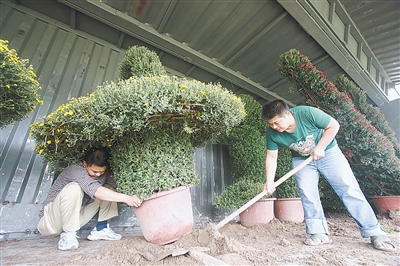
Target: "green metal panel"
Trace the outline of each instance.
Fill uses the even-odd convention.
[[[124,51],[106,43],[101,43],[81,34],[72,31],[66,25],[50,23],[42,17],[39,18],[33,15],[0,3],[1,17],[0,37],[9,41],[10,48],[15,49],[21,58],[29,59],[34,68],[43,89],[39,92],[45,103],[32,113],[29,118],[9,126],[1,131],[1,185],[0,196],[2,204],[0,236],[11,233],[15,236],[23,236],[28,235],[35,231],[38,220],[38,212],[52,182],[53,175],[39,157],[34,150],[35,143],[29,136],[29,126],[33,122],[41,119],[71,98],[86,94],[92,91],[106,79],[113,79],[117,77],[116,65]]]

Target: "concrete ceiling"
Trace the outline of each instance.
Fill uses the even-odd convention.
[[[248,93],[261,102],[274,98],[284,99],[292,106],[303,103],[304,99],[297,93],[289,92],[289,83],[276,71],[279,55],[295,47],[311,59],[315,65],[331,79],[344,72],[359,85],[377,106],[382,106],[388,103],[388,90],[400,82],[400,1],[342,0],[300,0],[296,1],[282,0],[249,1],[229,0],[163,0],[128,0],[124,1],[106,0],[49,0],[35,1],[21,0],[16,2],[67,24],[73,28],[93,35],[125,49],[134,45],[144,45],[157,52],[163,64],[170,73],[207,82],[219,82],[236,93]]]
[[[396,84],[400,84],[400,57],[399,53],[400,49],[400,1],[396,0],[388,1],[378,1],[364,0],[360,1],[348,0],[341,0],[341,1],[349,15],[362,34],[370,48],[373,52],[392,82]]]

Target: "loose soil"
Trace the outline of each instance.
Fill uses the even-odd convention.
[[[246,228],[236,222],[232,221],[216,231],[212,230],[216,225],[209,224],[206,228],[194,229],[188,234],[171,244],[160,246],[148,242],[141,236],[128,236],[119,241],[110,242],[104,241],[88,241],[82,234],[79,249],[70,251],[59,251],[57,247],[58,237],[21,240],[8,240],[0,242],[1,250],[1,265],[147,265],[220,265],[224,263],[232,265],[343,265],[400,265],[400,211],[391,211],[387,214],[378,216],[380,224],[389,232],[389,236],[398,248],[396,252],[385,252],[374,249],[369,240],[361,238],[357,225],[348,214],[327,214],[327,219],[333,243],[316,246],[307,246],[303,244],[303,240],[306,236],[304,223],[297,224],[274,219],[269,224],[250,228]]]

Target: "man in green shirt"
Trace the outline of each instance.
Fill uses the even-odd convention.
[[[300,106],[290,109],[283,100],[273,100],[263,105],[262,118],[270,124],[266,134],[267,143],[266,162],[266,182],[264,189],[270,194],[275,191],[274,180],[277,167],[278,146],[289,147],[292,152],[292,164],[294,168],[310,156],[313,160],[294,175],[298,186],[304,210],[307,234],[311,235],[304,240],[305,245],[316,245],[333,242],[328,236],[329,232],[320,199],[318,188],[318,182],[320,175],[324,176],[338,195],[359,227],[362,237],[369,238],[376,249],[390,251],[397,249],[386,235],[386,231],[380,226],[370,205],[366,200],[346,159],[337,145],[335,137],[340,127],[339,123],[333,118],[317,108],[306,106]]]

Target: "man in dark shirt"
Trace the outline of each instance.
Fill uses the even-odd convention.
[[[77,249],[79,246],[76,233],[80,228],[93,218],[96,213],[99,213],[97,224],[88,237],[89,240],[120,240],[122,236],[114,232],[109,226],[107,221],[112,218],[118,215],[117,202],[122,202],[130,206],[139,207],[142,201],[135,195],[131,196],[114,191],[118,185],[112,177],[108,162],[109,154],[107,150],[103,148],[96,148],[88,151],[85,155],[83,161],[69,166],[60,173],[52,186],[44,203],[44,207],[39,214],[41,218],[38,225],[39,232],[43,235],[56,235],[60,234],[60,240],[57,247],[61,250]]]

